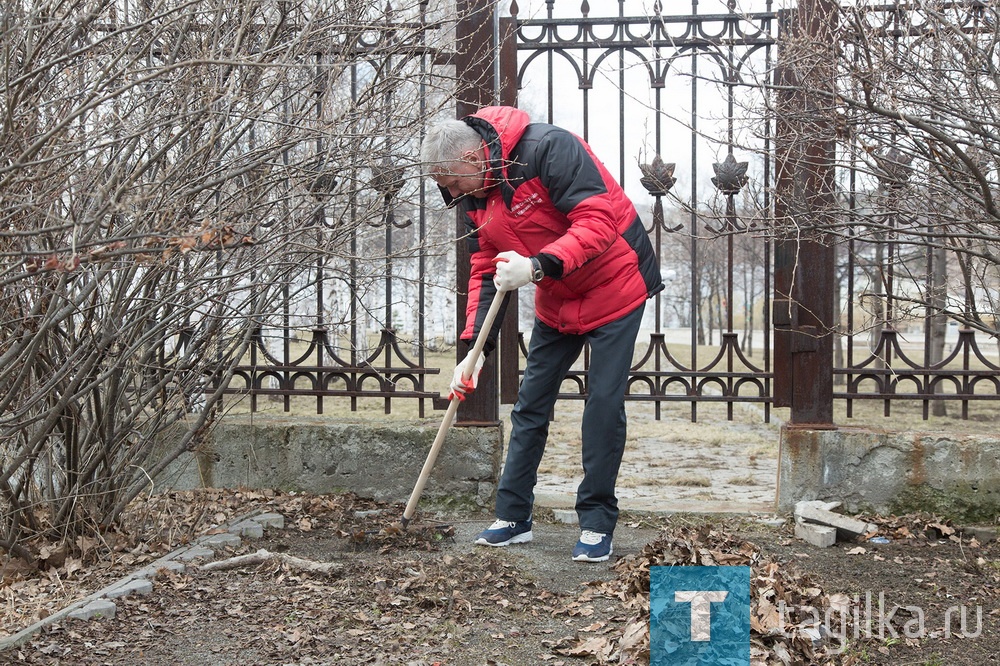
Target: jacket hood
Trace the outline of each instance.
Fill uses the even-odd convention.
[[[489,155],[489,177],[496,182],[503,192],[505,200],[509,201],[513,192],[507,177],[507,159],[513,148],[521,138],[530,122],[530,118],[526,112],[509,106],[483,107],[474,114],[464,117],[463,121],[479,133],[486,144]]]

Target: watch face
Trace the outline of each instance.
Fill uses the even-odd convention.
[[[531,258],[532,271],[531,278],[532,282],[538,282],[544,278],[544,273],[539,261],[535,258]]]

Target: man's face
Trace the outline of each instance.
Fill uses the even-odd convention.
[[[486,198],[488,194],[485,184],[486,165],[478,151],[467,151],[458,159],[432,172],[431,177],[441,187],[447,190],[452,197],[456,199],[466,195],[478,198]]]

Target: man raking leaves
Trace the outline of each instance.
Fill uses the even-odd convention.
[[[607,561],[612,552],[612,539],[618,516],[615,487],[626,438],[625,391],[635,343],[647,299],[663,288],[656,256],[633,204],[584,140],[557,126],[530,122],[527,113],[511,107],[488,107],[462,119],[444,121],[428,129],[420,157],[449,206],[457,206],[465,214],[471,263],[466,326],[460,337],[470,343],[481,331],[495,294],[535,283],[535,317],[524,374],[514,409],[508,451],[497,492],[494,523],[478,535],[476,544],[498,546],[532,541],[533,491],[548,432],[549,420],[562,380],[588,342],[591,349],[586,401],[582,423],[582,478],[575,503],[582,534],[572,551],[572,560],[588,562]],[[483,354],[469,354],[456,368],[450,391],[461,398],[475,389],[484,358],[494,347],[498,325],[491,321]]]

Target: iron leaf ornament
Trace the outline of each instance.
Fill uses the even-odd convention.
[[[372,176],[369,184],[373,189],[381,194],[385,198],[387,202],[393,198],[402,188],[404,184],[403,170],[400,166],[393,164],[387,157],[378,164],[371,167]]]
[[[642,175],[640,182],[649,193],[654,196],[665,196],[675,183],[676,179],[673,175],[675,168],[675,163],[666,163],[656,154],[650,164],[639,164]]]
[[[312,178],[308,187],[309,191],[317,201],[321,201],[333,193],[339,181],[337,176],[337,172],[331,163],[322,161],[313,167],[312,172]]]
[[[747,172],[748,162],[737,162],[733,154],[729,153],[723,162],[712,163],[716,175],[710,180],[723,195],[736,195],[747,184],[748,180]]]
[[[914,169],[911,165],[913,156],[905,153],[892,146],[883,155],[873,154],[877,167],[876,176],[882,189],[890,191],[902,189],[906,186],[912,175]]]
[[[390,158],[384,157],[379,164],[371,166],[372,177],[369,185],[383,197],[383,224],[390,225],[400,228],[404,228],[412,224],[412,220],[408,219],[397,223],[392,203],[393,198],[402,188],[404,184],[404,170],[402,166],[393,163]]]

